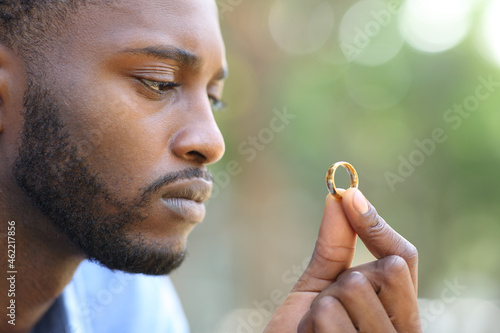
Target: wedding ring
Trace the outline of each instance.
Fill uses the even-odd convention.
[[[347,162],[342,161],[334,164],[329,168],[326,177],[326,181],[327,187],[330,193],[338,199],[342,199],[342,195],[338,193],[337,189],[335,185],[335,173],[338,167],[341,166],[346,169],[350,177],[350,188],[358,188],[359,181],[357,173],[353,166]]]

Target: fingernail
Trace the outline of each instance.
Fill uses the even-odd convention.
[[[362,191],[357,190],[354,196],[353,201],[354,199],[353,203],[354,207],[359,214],[363,214],[367,213],[369,208],[367,200],[361,192]]]

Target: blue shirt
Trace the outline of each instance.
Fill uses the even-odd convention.
[[[165,276],[148,276],[141,274],[130,274],[118,271],[114,272],[89,261],[84,261],[79,266],[72,280],[66,287],[61,295],[39,322],[31,333],[145,333],[189,333],[188,324],[177,295],[169,278]]]

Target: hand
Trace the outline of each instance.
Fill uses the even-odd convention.
[[[330,333],[369,332],[373,333],[422,332],[418,314],[417,297],[406,261],[398,256],[389,256],[379,260],[352,268],[340,274],[336,281],[317,296],[308,312],[299,324],[298,333]]]
[[[299,332],[349,332],[345,325],[351,329],[363,327],[363,331],[376,332],[395,332],[399,330],[409,332],[420,332],[416,302],[417,288],[417,253],[416,248],[398,234],[381,218],[358,190],[350,189],[343,194],[343,200],[338,200],[329,194],[326,200],[324,215],[315,249],[310,264],[283,304],[277,309],[264,332],[296,332],[303,317]],[[348,270],[351,265],[355,250],[356,233],[374,256],[380,260]],[[386,330],[391,325],[391,330]]]

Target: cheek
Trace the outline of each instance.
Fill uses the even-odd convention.
[[[72,139],[78,150],[79,155],[88,161],[93,171],[97,173],[110,186],[119,187],[120,192],[135,195],[139,190],[165,174],[168,161],[173,158],[168,148],[168,141],[175,131],[174,125],[162,116],[161,112],[152,113],[132,97],[122,96],[111,99],[102,97],[114,95],[103,92],[99,98],[87,99],[85,107],[68,119]]]

